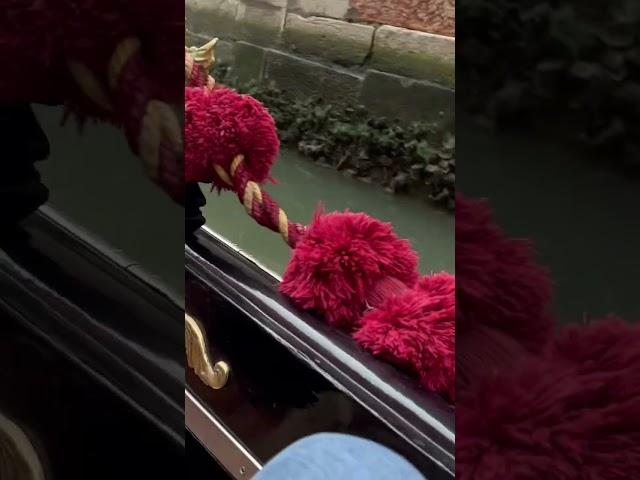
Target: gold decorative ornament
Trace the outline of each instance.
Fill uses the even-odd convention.
[[[218,41],[218,38],[215,38],[208,42],[204,45],[199,47],[188,47],[188,51],[193,56],[194,62],[201,66],[207,72],[213,67],[215,60],[214,50],[216,45]]]
[[[210,357],[207,342],[202,328],[195,319],[185,313],[185,342],[187,361],[188,366],[193,369],[200,380],[206,385],[214,389],[222,389],[226,384],[230,374],[230,366],[224,361],[213,362]]]
[[[198,70],[204,72],[207,78],[205,84],[208,89],[213,89],[215,86],[215,81],[210,72],[213,68],[215,61],[215,47],[219,39],[214,38],[201,47],[185,47],[185,81],[188,86],[190,83],[194,67],[198,66]]]

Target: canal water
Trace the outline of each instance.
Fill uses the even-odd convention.
[[[129,270],[145,274],[169,294],[179,299],[184,298],[184,260],[182,255],[167,255],[167,252],[180,252],[184,247],[184,210],[147,179],[139,159],[132,155],[123,134],[111,125],[88,124],[80,135],[73,121],[61,126],[62,108],[37,106],[34,111],[49,140],[51,153],[49,158],[37,164],[43,182],[51,192],[47,207],[54,209],[69,221],[83,230],[82,234],[117,256],[126,258]]]
[[[637,207],[640,203],[639,180],[626,177],[609,166],[606,161],[579,152],[561,139],[550,139],[544,152],[535,140],[519,134],[500,135],[500,156],[492,136],[462,118],[459,123],[466,133],[466,142],[458,142],[458,156],[465,159],[457,190],[480,197],[489,192],[500,223],[514,236],[533,237],[542,263],[550,267],[555,282],[557,312],[565,319],[575,321],[614,312],[631,319],[640,318],[636,277],[639,270],[640,223],[637,219]],[[122,133],[109,126],[88,126],[81,136],[72,125],[60,126],[61,108],[37,107],[36,112],[51,142],[51,157],[38,166],[51,193],[49,205],[131,260],[132,269],[139,267],[170,284],[169,289],[182,298],[184,264],[181,256],[166,255],[166,251],[183,249],[183,211],[147,180],[138,159],[131,154]],[[275,167],[274,175],[281,183],[267,188],[296,221],[308,222],[318,202],[324,202],[326,209],[364,211],[394,224],[399,234],[410,239],[421,259],[421,272],[445,270],[454,271],[454,217],[418,199],[387,194],[380,187],[353,180],[285,150]],[[254,224],[235,197],[227,192],[219,196],[205,187],[208,203],[204,210],[208,226],[277,273],[282,273],[290,252],[278,235]],[[609,234],[625,230],[625,239]]]
[[[631,176],[613,167],[607,155],[585,147],[580,148],[576,139],[562,134],[562,129],[545,128],[533,136],[524,131],[492,134],[474,124],[472,120],[461,115],[457,120],[459,129],[465,132],[464,141],[457,142],[457,155],[464,160],[462,166],[463,174],[458,176],[457,190],[471,196],[482,197],[488,194],[498,221],[510,236],[528,238],[532,240],[538,255],[538,261],[549,269],[554,283],[555,311],[562,322],[579,322],[615,313],[629,320],[640,320],[637,277],[640,270],[640,223],[637,212],[640,205],[640,178]]]
[[[35,107],[36,114],[50,141],[51,157],[37,165],[50,192],[49,205],[115,253],[131,260],[129,268],[142,270],[178,298],[182,298],[184,265],[182,256],[165,254],[170,251],[182,251],[184,238],[183,210],[147,180],[138,158],[132,155],[122,133],[111,126],[88,124],[81,135],[72,122],[61,127],[62,110],[58,107]],[[321,167],[291,151],[284,151],[276,164],[273,175],[280,183],[266,187],[294,220],[307,223],[320,202],[329,210],[364,211],[383,220],[392,222],[399,235],[409,239],[421,258],[421,272],[454,271],[454,215],[434,208],[420,199],[386,193],[379,187],[348,178],[333,170]],[[278,235],[255,224],[247,215],[235,196],[227,192],[220,195],[203,186],[208,201],[204,211],[208,227],[221,235],[276,274],[282,273],[289,257],[289,250]]]
[[[382,220],[390,222],[401,237],[409,239],[420,258],[420,270],[424,273],[443,271],[454,272],[455,249],[454,215],[433,207],[422,199],[387,193],[380,187],[349,178],[334,170],[320,166],[292,151],[284,150],[276,163],[273,175],[279,183],[265,187],[292,219],[300,223],[308,223],[318,205],[323,204],[326,211],[343,210],[348,209],[355,212],[365,212]],[[247,214],[236,196],[228,192],[218,193],[203,185],[202,189],[207,197],[207,205],[203,210],[209,228],[222,236],[277,275],[283,272],[290,255],[290,250],[279,235],[256,224]]]

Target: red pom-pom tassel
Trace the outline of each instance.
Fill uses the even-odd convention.
[[[460,393],[456,413],[456,474],[463,480],[492,480],[498,478],[546,478],[550,480],[589,479],[617,480],[631,478],[628,472],[640,472],[640,349],[640,326],[613,319],[588,324],[572,326],[561,332],[542,355],[530,358],[504,371],[491,372],[469,392]]]
[[[382,305],[363,316],[361,328],[354,334],[354,339],[375,356],[380,357],[416,377],[424,389],[442,394],[453,402],[455,398],[455,277],[445,272],[422,278],[417,287],[402,294],[389,297]]]
[[[327,322],[349,331],[356,328],[365,309],[385,295],[384,290],[405,289],[413,287],[418,279],[417,267],[418,260],[408,241],[398,238],[390,224],[380,221],[361,213],[343,212],[345,213],[317,214],[305,234],[298,242],[285,272],[280,288],[299,307],[320,313]]]
[[[248,95],[242,95],[229,89],[221,87],[211,90],[205,87],[186,87],[185,92],[185,178],[187,183],[212,183],[220,189],[234,189],[228,181],[232,178],[231,165],[238,155],[243,155],[243,166],[250,176],[250,180],[260,184],[269,178],[269,173],[279,151],[279,142],[274,121],[270,114],[260,102]],[[220,168],[224,174],[220,175]]]

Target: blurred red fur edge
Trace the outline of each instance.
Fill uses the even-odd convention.
[[[548,272],[536,262],[533,246],[527,239],[509,238],[496,223],[488,202],[478,199],[472,199],[456,194],[456,223],[455,228],[457,289],[456,294],[458,335],[466,335],[478,327],[488,327],[514,340],[528,351],[535,352],[540,351],[550,339],[554,328],[554,320],[548,313],[552,297],[552,284]]]
[[[365,314],[358,329],[353,335],[355,340],[373,355],[378,356],[406,371],[417,378],[421,386],[426,390],[440,393],[451,402],[455,402],[455,277],[447,273],[439,273],[434,275],[423,277],[415,288],[403,294],[389,297],[377,308]]]
[[[640,471],[640,326],[612,317],[588,323],[559,327],[548,312],[551,295],[551,283],[546,271],[535,263],[530,242],[507,238],[496,224],[487,201],[458,197],[456,216],[457,329],[456,475],[464,480],[531,479],[548,478],[552,480],[587,479],[623,480]]]
[[[512,479],[595,479],[618,480],[634,478],[640,471],[640,326],[613,317],[587,324],[567,326],[561,329],[541,354],[525,357],[516,364],[498,371],[487,371],[484,376],[475,379],[471,388],[459,393],[456,411],[456,472],[460,479],[486,480],[499,478]]]
[[[133,0],[126,2],[104,0],[5,0],[2,5],[0,20],[0,56],[3,60],[3,72],[0,78],[0,103],[65,103],[78,115],[116,120],[90,101],[73,78],[69,69],[70,62],[82,64],[106,85],[110,60],[116,46],[124,39],[131,36],[141,39],[148,84],[138,87],[151,89],[157,97],[170,103],[180,103],[183,93],[180,87],[183,83],[183,65],[176,60],[183,58],[184,20],[184,5],[172,0],[156,0],[151,7],[148,0]]]

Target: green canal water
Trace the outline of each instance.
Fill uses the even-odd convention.
[[[457,189],[470,195],[482,196],[488,191],[500,222],[513,236],[533,237],[541,263],[550,267],[555,282],[557,311],[564,319],[573,320],[615,312],[629,318],[640,318],[636,279],[640,266],[636,252],[640,241],[640,224],[637,220],[637,207],[640,203],[638,179],[627,178],[597,159],[591,159],[559,140],[545,141],[545,150],[524,135],[507,135],[500,138],[501,155],[496,156],[494,138],[461,118],[468,141],[459,142],[458,157],[466,159]],[[51,193],[49,205],[114,251],[131,259],[131,269],[140,268],[167,285],[169,291],[182,299],[184,265],[182,256],[166,254],[183,249],[183,210],[147,180],[138,159],[132,156],[122,134],[109,126],[88,126],[81,136],[72,125],[60,126],[61,110],[56,108],[38,107],[36,113],[51,142],[51,157],[38,166]],[[280,183],[267,188],[296,221],[308,222],[319,202],[323,202],[327,210],[364,211],[393,224],[400,235],[410,239],[421,259],[421,272],[445,270],[454,271],[454,217],[417,199],[387,194],[378,187],[354,180],[285,151],[275,166],[274,175]],[[228,193],[218,195],[204,187],[208,202],[204,210],[208,226],[276,273],[281,273],[289,257],[289,251],[278,235],[254,224],[236,198]]]
[[[279,183],[265,187],[294,221],[307,224],[320,203],[328,211],[348,209],[355,212],[365,212],[385,221],[391,222],[399,235],[410,240],[421,260],[420,268],[423,273],[442,271],[454,272],[455,246],[454,215],[432,207],[425,201],[417,198],[387,193],[378,186],[364,183],[327,168],[321,167],[291,151],[284,151],[276,163],[273,174]],[[228,192],[210,192],[208,186],[203,185],[202,189],[207,197],[207,204],[204,210],[207,226],[276,274],[283,272],[291,252],[279,235],[256,224],[247,214],[235,195]]]
[[[50,198],[47,206],[54,209],[69,221],[83,230],[82,234],[117,256],[126,258],[129,270],[143,272],[165,291],[179,299],[184,298],[184,258],[179,253],[184,249],[184,210],[150,182],[146,178],[139,159],[133,156],[122,133],[109,125],[87,125],[81,135],[72,121],[61,126],[62,111],[58,107],[35,107],[34,111],[49,139],[51,152],[50,157],[37,165],[44,184],[50,189]]]
[[[533,135],[521,132],[492,134],[480,128],[467,118],[461,116],[456,127],[465,133],[465,140],[457,142],[457,157],[462,159],[462,174],[458,175],[457,190],[471,196],[488,197],[500,224],[510,236],[529,238],[533,241],[540,263],[549,268],[554,283],[555,311],[563,322],[578,322],[588,318],[598,318],[610,314],[618,314],[629,320],[640,320],[637,277],[640,270],[640,256],[637,252],[640,244],[640,222],[637,215],[640,202],[640,179],[613,168],[607,154],[595,152],[587,147],[580,147],[576,139],[564,136],[550,127]]]
[[[44,182],[50,190],[49,206],[83,229],[86,234],[115,253],[130,259],[130,268],[142,270],[178,298],[183,298],[184,261],[182,255],[173,255],[166,252],[180,252],[184,248],[183,209],[148,181],[137,158],[132,155],[122,133],[107,125],[88,125],[81,135],[72,123],[60,126],[61,108],[36,107],[36,114],[50,141],[51,157],[37,165]],[[363,211],[394,224],[398,234],[410,240],[421,258],[421,272],[454,270],[454,219],[451,214],[435,209],[418,199],[388,194],[379,187],[348,178],[335,171],[320,167],[292,152],[284,151],[272,174],[280,183],[266,187],[295,221],[308,222],[318,204],[322,202],[327,210],[342,210]],[[229,193],[217,194],[202,186],[208,200],[204,211],[208,227],[225,238],[272,271],[280,275],[289,259],[289,250],[278,235],[255,224],[247,215],[235,196]]]

